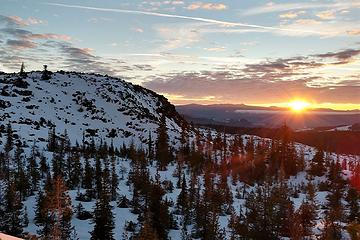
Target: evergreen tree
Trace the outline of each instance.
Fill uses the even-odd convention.
[[[56,150],[57,148],[56,131],[55,126],[53,126],[49,129],[48,138],[48,146],[47,144],[48,151],[52,152]]]
[[[117,196],[117,191],[119,183],[119,178],[116,172],[115,159],[115,157],[112,157],[111,160],[111,200],[115,200]]]
[[[12,127],[10,123],[11,122],[9,122],[6,127],[6,140],[4,148],[5,153],[9,154],[8,153],[13,149],[13,132]]]
[[[92,189],[93,187],[93,180],[94,170],[90,163],[88,158],[85,158],[84,175],[83,181],[82,184],[85,189]]]
[[[23,214],[22,210],[23,206],[20,195],[16,190],[16,185],[12,182],[8,182],[7,188],[6,191],[4,198],[5,202],[4,201],[4,206],[2,219],[2,223],[0,227],[0,231],[13,236],[17,236],[20,237],[23,231],[23,219],[21,219],[21,218]]]
[[[41,77],[42,80],[47,80],[51,79],[51,74],[50,73],[47,69],[47,65],[44,65],[44,69]]]
[[[148,145],[148,151],[147,155],[148,159],[152,160],[154,157],[153,142],[151,133],[149,130]]]
[[[93,231],[91,233],[91,240],[112,240],[114,239],[113,235],[114,225],[113,215],[110,203],[109,194],[106,188],[106,187],[105,183],[101,185],[105,188],[102,190],[100,195],[96,202],[95,208],[94,211],[94,216],[93,223],[95,224],[94,227]]]
[[[323,150],[319,149],[316,153],[314,157],[311,162],[310,166],[309,173],[310,174],[314,176],[320,176],[324,175],[324,174],[326,170],[324,160],[324,154]]]
[[[69,196],[66,191],[67,191],[64,181],[61,176],[56,176],[53,180],[53,188],[46,190],[46,194],[44,198],[44,204],[39,212],[43,212],[44,218],[41,223],[42,227],[39,233],[46,239],[53,239],[57,240],[66,239],[70,239],[73,234],[74,229],[71,224],[72,212],[71,200]]]
[[[22,62],[19,74],[21,78],[26,78],[27,77],[27,73],[25,71],[25,66],[23,62]]]
[[[158,129],[157,130],[156,152],[156,157],[158,161],[159,168],[162,170],[165,170],[167,165],[170,161],[170,154],[169,149],[168,136],[166,122],[166,117],[164,113],[161,117]]]
[[[152,227],[150,224],[150,220],[148,216],[146,216],[142,227],[137,237],[135,237],[135,240],[159,240],[159,238],[156,232]]]
[[[346,196],[347,206],[349,210],[348,219],[351,222],[360,222],[360,215],[359,202],[360,198],[358,190],[354,189],[356,188],[349,187],[348,191]]]
[[[31,153],[28,159],[28,167],[27,165],[28,174],[27,174],[30,178],[29,183],[30,181],[30,193],[31,195],[37,190],[38,184],[40,180],[40,174],[38,164],[36,159],[38,154],[35,140],[34,141],[33,145],[31,149]]]

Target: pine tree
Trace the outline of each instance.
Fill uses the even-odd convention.
[[[83,173],[82,172],[82,165],[80,161],[80,156],[78,152],[77,151],[73,151],[70,156],[69,159],[69,169],[68,174],[67,174],[69,178],[68,181],[68,185],[70,189],[73,189],[79,186],[80,185]]]
[[[17,236],[20,237],[23,231],[23,219],[21,219],[22,213],[23,204],[22,204],[20,196],[18,192],[16,192],[16,187],[14,183],[12,182],[8,182],[8,183],[5,195],[4,209],[2,226],[0,226],[0,230],[5,233],[13,236]]]
[[[181,187],[181,191],[177,199],[177,207],[180,212],[183,216],[183,219],[184,225],[188,225],[190,223],[190,219],[189,212],[190,211],[188,191],[187,189],[186,182],[185,174],[183,174],[182,179]]]
[[[55,126],[53,126],[49,129],[48,138],[48,146],[47,144],[48,151],[52,152],[56,150],[57,148],[56,131]]]
[[[34,220],[35,220],[36,225],[42,225],[46,220],[47,212],[46,207],[47,209],[46,203],[47,205],[46,200],[44,194],[41,188],[40,188],[38,192],[36,197],[35,216]]]
[[[101,193],[98,199],[97,199],[94,211],[94,216],[93,223],[95,224],[94,227],[93,231],[91,233],[91,240],[112,240],[114,239],[113,235],[114,225],[113,215],[109,201],[110,201],[108,191],[106,190],[105,183],[101,185],[105,188],[101,191]]]
[[[325,215],[324,226],[321,235],[319,239],[322,240],[338,240],[342,239],[341,234],[341,227],[336,222],[332,221],[329,217],[329,215],[327,215],[326,217]]]
[[[31,153],[28,159],[28,164],[27,168],[28,172],[27,174],[30,178],[29,183],[30,181],[30,193],[31,195],[37,190],[38,184],[40,180],[40,174],[38,165],[37,160],[36,158],[38,154],[35,139],[33,145],[31,149]]]
[[[53,188],[47,191],[44,199],[45,205],[42,210],[45,214],[44,213],[45,219],[41,222],[42,228],[40,234],[46,239],[53,239],[58,240],[65,239],[69,239],[72,235],[74,229],[71,224],[72,212],[71,200],[69,196],[66,191],[67,191],[64,181],[61,176],[56,176],[53,181]]]
[[[10,123],[11,122],[9,122],[6,127],[6,140],[4,148],[5,153],[9,153],[13,148],[13,132],[12,127]]]
[[[168,136],[166,122],[166,118],[164,114],[161,117],[158,129],[157,130],[156,152],[156,157],[158,161],[159,167],[161,170],[165,170],[167,165],[170,161],[169,145],[168,140]]]
[[[320,176],[324,175],[324,174],[326,170],[324,160],[324,154],[323,150],[319,149],[316,153],[314,157],[311,162],[310,166],[309,173],[310,174],[314,176]]]
[[[98,199],[101,194],[101,192],[103,188],[103,184],[102,186],[103,180],[102,182],[103,174],[101,164],[99,157],[96,157],[95,162],[95,176],[94,174],[95,179],[96,195]]]
[[[22,62],[19,74],[21,78],[26,78],[27,77],[27,73],[25,71],[25,66],[23,62]]]
[[[116,168],[115,163],[116,160],[115,157],[112,157],[111,160],[111,200],[115,200],[117,196],[117,191],[119,183],[119,178],[116,172]]]
[[[360,212],[359,203],[358,205],[360,198],[359,193],[355,188],[349,187],[348,191],[346,196],[347,206],[349,210],[348,219],[351,222],[359,222],[360,220]]]
[[[148,216],[145,216],[145,220],[141,229],[137,237],[135,237],[135,240],[158,240],[160,239],[157,234],[154,228],[153,229],[150,223],[150,220]]]
[[[92,166],[91,166],[88,158],[85,158],[84,175],[83,181],[82,184],[85,189],[92,189],[93,187],[93,180],[94,170]]]
[[[47,65],[44,65],[44,70],[41,77],[42,80],[47,80],[51,79],[51,77],[50,73],[47,69]]]
[[[147,155],[148,159],[152,160],[154,157],[153,142],[151,133],[149,130],[148,145],[148,151]]]

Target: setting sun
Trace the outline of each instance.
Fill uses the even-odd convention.
[[[293,101],[288,104],[289,107],[292,111],[297,112],[301,112],[307,109],[310,105],[311,104],[305,101],[297,100],[295,101]]]

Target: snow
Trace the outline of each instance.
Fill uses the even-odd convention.
[[[115,146],[120,146],[124,143],[128,145],[133,142],[138,146],[145,145],[150,131],[153,139],[156,139],[156,131],[160,117],[158,106],[163,104],[156,95],[147,90],[139,91],[134,86],[119,79],[90,74],[65,73],[67,74],[55,73],[50,81],[41,81],[39,72],[30,73],[26,80],[30,85],[27,90],[33,91],[29,102],[23,102],[23,96],[9,97],[1,96],[1,100],[10,102],[11,107],[0,109],[0,125],[11,122],[13,128],[28,145],[32,146],[33,140],[37,140],[37,145],[49,162],[52,157],[52,153],[45,150],[47,145],[41,138],[47,140],[49,127],[44,125],[37,129],[35,121],[39,122],[42,117],[56,125],[57,134],[61,134],[66,129],[72,143],[81,142],[83,133],[87,129],[98,129],[96,140],[104,139],[110,143],[106,135],[111,128],[117,129],[118,136],[112,139]],[[118,208],[115,201],[112,202],[115,225],[114,235],[115,239],[122,239],[126,222],[132,221],[136,223],[139,215],[131,213],[131,208]],[[131,167],[129,159],[123,158],[116,158],[116,171],[121,179],[121,169],[125,170],[124,177],[119,183],[118,195],[124,195],[130,200],[132,196],[132,188],[126,184]],[[170,164],[165,171],[159,172],[161,182],[166,180],[172,182],[174,190],[166,193],[164,197],[171,201],[175,202],[180,192],[176,187],[177,178],[173,176],[176,166]],[[231,176],[228,180],[234,200],[233,206],[236,212],[245,211],[244,207],[245,199],[235,197],[238,190],[242,191],[245,185],[247,194],[255,188],[239,181],[235,186],[231,184]],[[93,226],[92,220],[78,220],[75,212],[72,221],[80,240],[89,239]],[[35,235],[39,227],[34,223],[36,196],[29,196],[24,203],[27,210],[30,225],[23,230]],[[343,172],[344,178],[349,178],[352,172],[351,166],[360,161],[360,156],[328,154],[333,158],[338,158],[344,168]],[[167,116],[166,123],[172,145],[176,145],[180,136],[180,122],[171,116]],[[93,113],[86,110],[79,112],[81,105],[75,102],[73,95],[80,96],[77,91],[84,93],[86,99],[93,102],[97,110]],[[300,186],[309,183],[307,174],[304,170],[286,180],[288,184],[294,186]],[[302,144],[295,144],[296,151],[304,151],[305,163],[309,163],[316,153],[316,149]],[[326,204],[327,191],[316,191],[316,201],[320,204]],[[256,142],[263,141],[268,142],[272,140],[243,134],[244,145],[251,138]],[[74,211],[79,203],[76,199],[78,190],[67,191],[71,198]],[[291,198],[294,204],[295,209],[298,209],[305,198],[305,194],[300,193],[298,198]],[[14,92],[15,89],[22,90],[0,80],[0,89],[6,87],[7,92]],[[181,230],[170,230],[169,239],[181,239]],[[219,216],[220,227],[227,229],[229,216]],[[81,203],[86,211],[94,210],[95,201]],[[153,179],[157,173],[155,166],[147,166]],[[315,183],[325,182],[326,177],[317,177],[311,180]],[[234,139],[233,135],[227,133],[226,138],[229,143]],[[0,75],[0,79],[13,78],[16,76]],[[200,129],[200,133],[206,136],[208,129]],[[142,116],[144,109],[148,109],[150,115]],[[316,228],[322,229],[322,222],[318,220]],[[30,125],[21,122],[27,119],[33,121]],[[30,147],[25,148],[25,154],[29,155]],[[211,133],[214,139],[217,133],[212,130]],[[32,105],[36,106],[32,110],[26,107]],[[337,131],[344,131],[345,127],[340,127]],[[186,179],[190,178],[185,168]],[[131,136],[126,136],[125,132],[130,132]],[[213,154],[220,160],[220,155]],[[204,181],[200,175],[199,182]],[[174,207],[170,207],[170,211],[174,211]],[[4,135],[0,140],[4,142]],[[94,165],[94,158],[90,160]],[[78,191],[85,193],[84,189]],[[120,107],[123,111],[117,111]],[[91,140],[88,136],[85,140]],[[120,103],[115,101],[121,99]],[[320,212],[319,217],[324,213]],[[181,216],[176,215],[180,220]]]
[[[165,105],[157,95],[145,89],[140,90],[131,84],[116,78],[90,74],[66,73],[54,73],[50,81],[42,81],[40,72],[31,72],[25,80],[31,85],[26,89],[18,88],[11,84],[12,79],[16,79],[17,75],[0,75],[0,88],[11,94],[16,94],[16,96],[0,96],[2,100],[9,102],[11,106],[7,108],[0,108],[0,124],[6,125],[10,121],[14,130],[21,136],[26,136],[26,140],[30,143],[34,139],[39,140],[40,138],[47,139],[49,127],[44,125],[37,129],[34,121],[40,122],[41,117],[56,125],[56,134],[62,134],[66,130],[72,143],[82,141],[83,132],[87,129],[98,129],[95,140],[104,139],[111,141],[106,136],[111,129],[116,129],[118,136],[112,139],[115,146],[120,146],[124,143],[128,144],[133,141],[138,146],[145,144],[150,131],[153,139],[156,139],[156,131],[160,117],[159,108]],[[170,137],[175,144],[180,132],[179,121],[167,115],[167,125]],[[92,102],[93,108],[88,110],[81,104],[85,101]],[[21,96],[17,91],[30,90],[32,96]],[[31,124],[25,124],[26,120]],[[29,99],[24,102],[25,97]],[[91,137],[85,139],[90,141]]]

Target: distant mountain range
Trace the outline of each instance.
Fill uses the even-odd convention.
[[[188,105],[182,105],[176,106],[177,111],[185,117],[189,121],[199,124],[210,124],[231,126],[240,127],[279,127],[285,123],[293,129],[299,129],[334,126],[351,125],[360,122],[360,110],[342,111],[330,109],[312,109],[305,112],[296,114],[290,111],[286,108],[274,107],[270,107],[250,106],[242,104],[237,105],[227,104],[203,105],[192,104]]]

